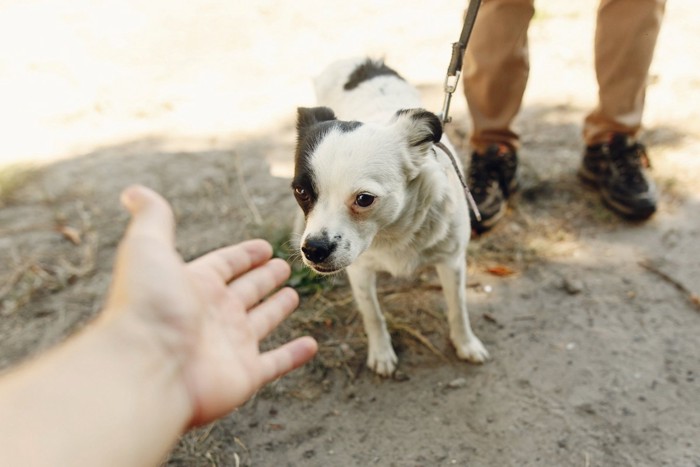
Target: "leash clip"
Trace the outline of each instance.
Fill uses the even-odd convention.
[[[449,113],[450,106],[452,95],[455,91],[458,85],[461,72],[458,69],[454,75],[447,74],[444,83],[444,90],[445,94],[443,102],[442,108],[438,116],[443,124],[451,122],[452,118],[448,115]]]

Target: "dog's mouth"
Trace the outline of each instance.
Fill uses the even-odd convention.
[[[321,275],[330,275],[338,273],[343,270],[342,266],[341,268],[333,267],[323,266],[315,264],[311,264],[307,263],[307,266],[317,273]]]

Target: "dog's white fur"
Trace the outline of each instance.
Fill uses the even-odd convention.
[[[313,189],[316,197],[311,206],[306,205],[304,230],[300,240],[302,248],[319,238],[325,239],[323,245],[331,245],[329,257],[315,263],[302,252],[304,263],[322,274],[347,269],[354,296],[362,316],[369,343],[367,365],[381,375],[390,375],[396,370],[397,360],[377,297],[376,278],[378,271],[386,271],[397,276],[405,276],[426,265],[435,265],[446,297],[451,339],[460,358],[479,363],[488,357],[487,351],[471,329],[467,312],[466,293],[466,251],[470,235],[469,214],[462,187],[448,156],[428,139],[431,128],[424,116],[418,91],[398,76],[387,74],[366,79],[350,91],[343,88],[352,72],[367,59],[339,61],[327,68],[315,81],[319,105],[330,107],[340,121],[358,121],[363,123],[348,131],[328,130],[318,137],[304,164],[313,175]],[[358,195],[372,195],[375,201],[368,207],[358,206]],[[300,142],[302,138],[303,125],[300,108]],[[451,148],[449,141],[443,135],[441,142]],[[414,109],[397,113],[401,109]]]

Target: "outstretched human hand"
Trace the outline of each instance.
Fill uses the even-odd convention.
[[[83,466],[106,465],[158,465],[185,429],[217,419],[247,401],[261,386],[308,361],[318,349],[315,340],[305,336],[263,353],[258,344],[299,304],[296,292],[288,288],[277,289],[290,274],[286,262],[273,258],[270,244],[256,239],[212,252],[186,264],[175,250],[173,214],[168,203],[155,192],[137,185],[122,192],[122,201],[133,217],[118,250],[112,285],[104,313],[58,346],[0,375],[0,465],[60,465]]]
[[[175,250],[173,213],[167,202],[155,192],[140,186],[133,186],[122,192],[122,202],[132,214],[132,220],[119,247],[112,286],[103,319],[127,320],[135,333],[141,333],[153,346],[153,350],[162,354],[164,364],[178,365],[177,372],[191,408],[190,426],[204,424],[225,414],[244,403],[263,385],[298,367],[313,357],[317,349],[317,343],[311,337],[303,337],[266,352],[260,352],[258,343],[298,306],[298,295],[292,288],[283,288],[267,296],[288,278],[291,268],[281,259],[271,259],[272,247],[264,240],[252,240],[214,251],[186,264]]]

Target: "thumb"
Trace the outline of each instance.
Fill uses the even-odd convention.
[[[132,219],[125,235],[124,240],[135,237],[150,237],[174,247],[174,215],[168,202],[155,191],[140,185],[134,185],[125,189],[121,194],[121,202],[132,215]]]

